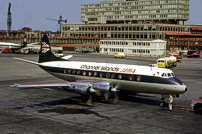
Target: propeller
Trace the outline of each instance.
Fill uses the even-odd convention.
[[[92,94],[90,94],[88,99],[86,103],[88,105],[92,105]]]
[[[101,94],[101,91],[97,90],[94,89],[94,82],[92,82],[92,84],[89,90],[89,97],[86,103],[88,105],[92,105],[92,94],[94,93],[98,96],[102,95]]]
[[[112,103],[117,103],[119,99],[117,93],[117,89],[119,86],[119,84],[118,84],[114,87],[113,88],[113,84],[110,84],[112,88],[108,91],[110,92],[106,92],[104,93],[105,99],[105,100],[109,101],[109,99],[112,95],[113,99]]]

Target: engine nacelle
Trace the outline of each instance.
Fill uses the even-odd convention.
[[[69,91],[73,91],[81,94],[88,94],[91,86],[89,84],[83,83],[79,84],[77,83],[73,84],[75,83],[71,83],[71,85],[70,83],[68,88],[62,88]]]
[[[111,90],[111,86],[109,84],[103,83],[95,83],[93,88],[96,90],[99,90],[103,92],[109,92]]]

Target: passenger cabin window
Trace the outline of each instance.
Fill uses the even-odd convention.
[[[73,69],[72,74],[75,74],[75,70],[74,71]]]
[[[83,76],[87,75],[86,74],[85,70],[84,72],[83,70]]]
[[[100,77],[102,78],[104,74],[102,73],[100,73]]]
[[[111,76],[112,80],[115,76],[115,74],[112,74]]]
[[[122,75],[120,75],[119,74],[118,79],[122,79]]]
[[[110,77],[110,73],[107,73],[106,76],[108,79]]]
[[[133,75],[129,76],[129,80],[133,80],[133,76],[131,76]]]
[[[96,77],[97,76],[97,72],[94,72],[94,77]]]
[[[77,71],[77,75],[81,74],[80,73],[80,71]]]
[[[69,75],[71,72],[71,70],[68,70]]]

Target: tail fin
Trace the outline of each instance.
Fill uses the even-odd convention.
[[[26,36],[25,34],[23,42],[23,46],[26,47],[27,45],[27,41]]]
[[[48,37],[46,34],[44,34],[41,40],[41,47],[38,61],[39,63],[51,61],[67,61],[65,60],[55,56],[51,51],[51,48]]]

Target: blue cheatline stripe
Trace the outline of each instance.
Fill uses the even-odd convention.
[[[149,83],[164,84],[179,85],[183,85],[183,82],[177,78],[175,77],[165,78],[154,76],[139,75],[135,74],[128,74],[117,72],[109,72],[90,70],[74,69],[70,68],[66,68],[48,67],[40,67],[43,69],[47,71],[63,74],[69,74],[77,76],[89,76],[89,72],[90,73],[90,77],[101,78],[105,78],[117,80],[134,81],[145,82]]]

